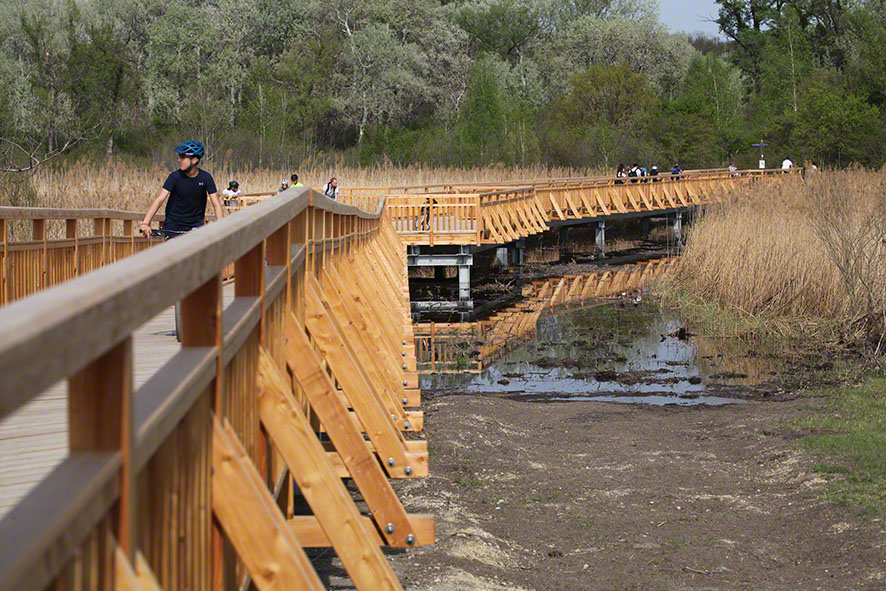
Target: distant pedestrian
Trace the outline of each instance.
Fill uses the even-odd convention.
[[[639,172],[640,170],[639,166],[636,162],[628,172],[628,177],[635,179],[639,176]],[[639,182],[636,180],[629,181],[633,184]]]
[[[737,171],[738,171],[737,167],[734,162],[730,162],[728,168],[728,170],[731,176],[738,176]]]
[[[278,188],[278,193],[282,192],[288,189],[289,187],[289,182],[286,178],[281,181],[281,185],[279,189]]]
[[[293,173],[290,178],[290,186],[295,187],[302,187],[304,186],[299,180],[298,174],[294,173]]]
[[[782,163],[782,170],[789,170],[793,168],[794,166],[792,161],[789,157],[785,157],[785,158]]]
[[[682,176],[678,176],[683,172],[683,170],[679,163],[675,163],[671,171],[672,179],[675,180],[680,180]]]
[[[652,182],[654,183],[661,182],[661,178],[659,176],[659,170],[657,166],[658,165],[653,165],[650,169],[649,176],[652,177]]]
[[[332,177],[328,183],[323,187],[323,194],[333,200],[337,198],[339,194],[338,181],[336,177]]]
[[[239,199],[243,194],[242,190],[239,189],[239,183],[235,180],[231,180],[227,188],[222,193],[224,200],[224,204],[227,206],[238,205]]]
[[[622,162],[618,166],[616,173],[617,181],[616,179],[615,184],[624,184],[624,180],[618,180],[624,178],[628,175],[625,170],[625,166]]]

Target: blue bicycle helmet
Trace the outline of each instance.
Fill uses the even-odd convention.
[[[176,153],[191,156],[195,156],[199,158],[203,158],[205,153],[203,144],[197,141],[189,140],[180,144],[172,150]]]

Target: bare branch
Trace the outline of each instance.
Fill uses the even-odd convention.
[[[87,138],[90,134],[84,131],[68,139],[62,146],[55,149],[42,155],[38,158],[36,155],[39,149],[39,143],[30,152],[18,143],[8,138],[0,137],[0,141],[11,146],[13,152],[17,151],[23,154],[27,157],[29,164],[21,166],[15,166],[11,164],[0,165],[0,173],[25,173],[34,171],[41,165],[57,157]]]

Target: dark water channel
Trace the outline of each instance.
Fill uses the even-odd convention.
[[[774,379],[783,369],[777,358],[743,343],[699,337],[687,330],[675,314],[663,311],[647,298],[638,304],[629,294],[617,300],[539,318],[535,337],[479,373],[469,374],[437,374],[422,376],[422,386],[429,394],[482,393],[533,402],[594,401],[656,405],[717,405],[741,403],[757,388]]]

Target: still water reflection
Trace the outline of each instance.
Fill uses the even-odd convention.
[[[422,388],[434,393],[488,393],[535,401],[591,400],[659,405],[717,405],[742,402],[731,396],[737,389],[758,384],[779,372],[778,362],[745,344],[701,338],[687,333],[675,315],[660,311],[657,305],[627,299],[538,319],[536,336],[478,374],[447,374],[422,376]]]

